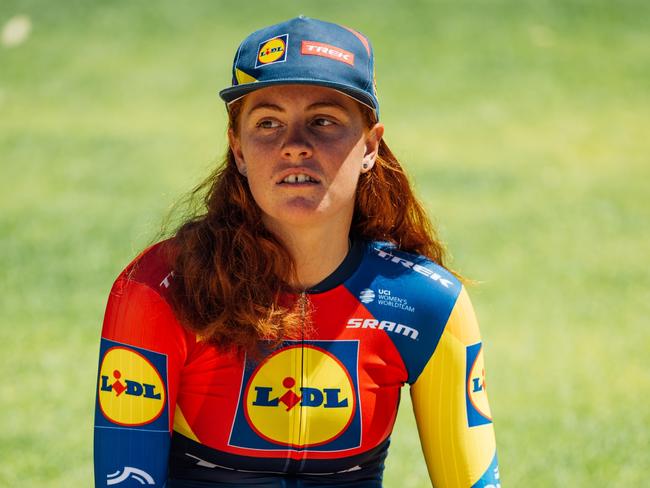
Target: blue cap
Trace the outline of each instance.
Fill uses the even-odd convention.
[[[232,86],[221,90],[219,95],[228,104],[255,90],[269,86],[289,84],[307,84],[323,86],[335,89],[370,107],[379,119],[379,108],[374,77],[374,58],[371,44],[367,38],[357,31],[336,24],[300,16],[285,22],[264,28],[249,35],[239,46],[233,63]]]

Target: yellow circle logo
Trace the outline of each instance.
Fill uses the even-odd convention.
[[[477,412],[488,420],[491,420],[491,413],[487,397],[485,375],[485,370],[483,348],[481,347],[472,365],[468,375],[467,388],[468,397],[472,405]]]
[[[246,387],[244,396],[245,414],[249,424],[257,434],[272,443],[300,447],[314,446],[331,442],[345,432],[354,417],[356,406],[353,382],[347,370],[337,358],[323,349],[307,345],[296,345],[279,350],[263,361],[253,373]]]
[[[153,365],[141,354],[125,347],[113,347],[106,351],[100,367],[98,392],[101,411],[107,419],[117,424],[127,426],[136,426],[150,423],[157,419],[163,411],[166,400],[165,386],[159,373]]]
[[[258,60],[260,64],[266,64],[274,62],[278,60],[284,56],[286,49],[286,45],[284,40],[281,36],[280,38],[275,38],[268,41],[261,46],[258,53]]]

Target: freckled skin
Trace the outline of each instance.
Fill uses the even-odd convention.
[[[262,210],[265,223],[270,229],[279,226],[297,227],[318,224],[328,225],[352,221],[356,187],[361,173],[370,169],[374,163],[378,143],[383,133],[383,126],[379,123],[370,129],[366,127],[359,104],[348,96],[329,88],[301,85],[285,85],[257,90],[246,96],[243,104],[237,134],[230,132],[229,138],[240,172],[246,175],[253,197]],[[291,184],[281,181],[291,174],[305,174],[315,181]]]

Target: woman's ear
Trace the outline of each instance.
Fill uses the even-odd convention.
[[[361,172],[365,173],[371,170],[375,163],[378,154],[380,143],[384,133],[384,125],[380,123],[376,123],[368,132],[366,136],[366,151],[362,160],[361,168]]]
[[[241,145],[239,139],[235,134],[231,127],[228,131],[228,137],[230,148],[234,156],[238,171],[244,176],[248,175],[247,174],[246,166],[241,149]]]

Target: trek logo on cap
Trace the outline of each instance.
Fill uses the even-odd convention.
[[[301,47],[301,55],[313,55],[320,56],[345,63],[352,66],[354,65],[354,53],[342,49],[335,46],[314,41],[304,40],[303,39]]]
[[[255,68],[259,68],[259,67],[286,61],[288,46],[288,34],[284,34],[264,41],[259,44]]]

